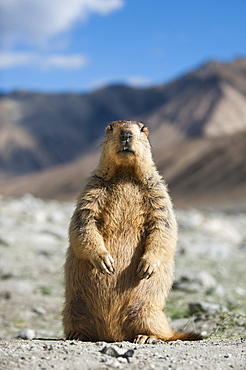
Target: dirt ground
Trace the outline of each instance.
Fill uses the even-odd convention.
[[[110,344],[102,342],[94,343],[88,342],[43,340],[21,341],[2,341],[0,344],[0,363],[1,369],[11,370],[14,369],[58,369],[62,370],[69,369],[79,370],[90,369],[106,369],[110,368],[129,369],[215,369],[245,369],[246,357],[246,342],[242,340],[238,339],[236,340],[206,340],[199,342],[181,342],[181,341],[166,343],[159,341],[155,344],[143,345],[137,345],[126,342]]]
[[[63,266],[67,244],[67,230],[70,216],[73,210],[73,205],[54,201],[46,202],[28,195],[20,199],[0,198],[0,369],[103,369],[112,368],[167,369],[245,369],[246,357],[246,278],[245,270],[246,252],[246,214],[234,212],[228,213],[219,211],[177,210],[177,215],[179,226],[179,243],[176,256],[176,279],[166,307],[166,311],[175,330],[196,331],[201,332],[205,339],[198,342],[178,342],[164,343],[158,340],[155,344],[139,345],[126,342],[120,343],[85,343],[74,341],[64,341],[61,323],[61,314],[64,290],[63,281]]]

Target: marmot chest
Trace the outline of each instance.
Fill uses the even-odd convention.
[[[143,193],[138,185],[128,182],[130,183],[122,183],[112,186],[109,191],[106,198],[105,204],[102,210],[100,223],[102,228],[102,232],[106,236],[113,235],[122,238],[124,235],[133,233],[135,236],[139,236],[143,230],[145,218],[144,201],[144,197]]]

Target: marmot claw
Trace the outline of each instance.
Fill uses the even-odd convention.
[[[92,263],[97,270],[99,270],[102,274],[106,273],[109,275],[113,274],[115,273],[114,264],[114,260],[111,255],[107,252],[101,254],[99,254],[93,258],[91,260]]]
[[[137,275],[139,279],[149,279],[156,271],[160,264],[160,262],[159,262],[154,263],[148,259],[144,257],[142,257],[139,263],[137,270]]]

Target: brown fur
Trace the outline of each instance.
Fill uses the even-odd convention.
[[[174,333],[170,327],[163,310],[165,302],[173,281],[174,256],[177,239],[177,228],[170,198],[165,184],[158,172],[153,161],[146,127],[141,123],[133,121],[114,121],[107,127],[105,139],[102,144],[101,158],[98,167],[88,180],[78,199],[77,206],[71,220],[70,229],[70,244],[65,265],[65,277],[66,283],[65,304],[63,312],[63,323],[66,338],[95,341],[134,341],[138,343],[148,343],[155,339],[167,341],[180,339],[185,340],[194,340],[201,339],[200,334],[188,333]]]

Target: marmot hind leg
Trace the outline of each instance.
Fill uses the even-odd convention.
[[[191,341],[202,340],[203,338],[201,334],[192,332],[186,333],[174,332],[172,336],[168,338],[154,335],[144,335],[140,334],[135,337],[134,342],[134,343],[143,344],[152,343],[158,340],[166,341],[166,342],[179,340],[186,341]]]
[[[67,340],[75,340],[88,341],[89,339],[87,334],[85,325],[81,322],[81,318],[76,320],[77,319],[72,316],[72,311],[66,308],[63,312],[63,323],[65,338]]]
[[[171,328],[164,312],[163,311],[157,312],[152,311],[151,314],[147,314],[143,317],[139,317],[136,321],[134,331],[136,334],[133,341],[135,343],[143,344],[144,343],[152,343],[157,340],[167,341],[165,342],[179,340],[188,341],[199,340],[203,339],[201,335],[193,332],[189,333],[184,333],[174,332]]]
[[[85,341],[89,341],[89,339],[84,335],[80,333],[74,332],[69,333],[66,337],[66,340],[76,340]]]
[[[136,305],[132,305],[132,307],[128,309],[127,314],[127,318],[124,325],[124,330],[127,335],[128,340],[138,343],[148,342],[165,337],[168,338],[172,336],[173,332],[168,322],[165,314],[161,308],[157,308],[152,305],[144,306],[136,308]]]

